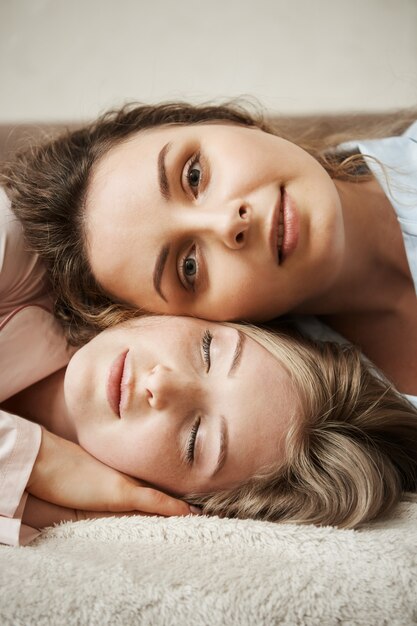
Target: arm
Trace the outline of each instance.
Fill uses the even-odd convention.
[[[32,527],[41,529],[61,522],[76,521],[114,516],[120,516],[120,514],[114,513],[104,513],[88,511],[83,511],[64,507],[47,502],[28,494],[22,518],[22,522],[28,527]]]
[[[67,508],[43,501],[33,496],[29,495],[26,502],[22,519],[22,522],[29,527],[43,528],[64,522],[73,521],[77,521],[89,519],[96,519],[106,517],[117,517],[136,514],[129,512],[122,513],[102,512],[80,510]]]

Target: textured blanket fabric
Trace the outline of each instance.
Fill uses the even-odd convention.
[[[356,531],[274,524],[270,523],[199,517],[165,519],[158,517],[111,518],[67,524],[47,530],[30,546],[23,548],[0,547],[0,625],[101,625],[221,625],[329,625],[406,626],[417,623],[417,504],[416,500],[401,503],[395,518]]]

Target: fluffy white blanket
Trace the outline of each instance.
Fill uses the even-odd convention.
[[[395,518],[353,531],[201,517],[179,518],[142,517],[114,518],[65,524],[45,531],[32,545],[24,548],[0,547],[0,624],[4,625],[101,625],[221,625],[329,625],[406,626],[417,623],[417,500],[401,503]]]

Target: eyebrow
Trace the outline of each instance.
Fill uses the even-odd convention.
[[[227,455],[228,443],[228,433],[227,424],[224,416],[221,416],[220,421],[220,449],[218,459],[214,470],[211,476],[212,479],[223,467],[225,463]]]
[[[158,180],[160,192],[163,198],[168,202],[171,198],[171,193],[168,180],[165,161],[166,156],[170,149],[173,143],[169,142],[162,147],[159,153],[157,161],[158,171]]]
[[[156,260],[154,268],[153,277],[153,284],[156,291],[165,302],[167,302],[167,299],[163,293],[161,289],[161,283],[167,259],[169,254],[170,247],[171,246],[167,245],[162,247]]]
[[[242,332],[238,330],[238,337],[230,368],[227,376],[229,377],[232,373],[236,371],[241,361],[244,344],[246,337]]]

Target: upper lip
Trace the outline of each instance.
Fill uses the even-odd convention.
[[[279,262],[278,247],[278,239],[279,217],[281,209],[282,193],[282,189],[280,189],[278,199],[274,208],[270,222],[269,235],[269,240],[272,253],[274,259]]]
[[[121,388],[123,379],[126,357],[129,351],[130,350],[125,350],[115,358],[110,367],[110,369],[106,387],[107,397],[109,404],[116,416],[120,417]]]

